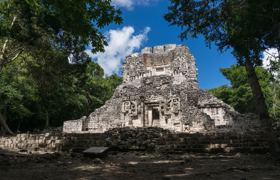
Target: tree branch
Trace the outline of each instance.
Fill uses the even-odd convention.
[[[2,49],[0,55],[0,73],[3,68],[3,65],[7,63],[9,60],[6,58],[5,57],[6,50],[9,42],[9,38],[8,36],[4,43],[2,47]],[[14,16],[10,26],[10,29],[12,29],[12,26],[13,28],[15,22],[17,18],[17,16]]]
[[[279,55],[273,54],[266,50],[265,49],[265,53],[266,53],[276,59],[278,56],[279,58]]]
[[[9,62],[11,62],[18,58],[24,50],[25,49],[22,49],[12,58],[11,59]]]
[[[9,38],[7,38],[4,43],[1,51],[2,52],[1,56],[4,56],[5,50],[6,52],[7,45],[9,41]],[[14,16],[12,22],[10,26],[10,28],[11,30],[17,18],[17,16]]]

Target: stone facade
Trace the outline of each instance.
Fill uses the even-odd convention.
[[[104,106],[96,110],[87,117],[76,120],[68,121],[64,122],[63,132],[68,133],[101,133],[113,128],[122,127],[159,127],[178,132],[186,132],[191,133],[198,132],[202,133],[211,131],[217,128],[225,127],[230,128],[240,127],[240,124],[244,124],[241,120],[245,118],[238,113],[231,107],[207,92],[199,89],[197,81],[197,72],[194,58],[187,47],[180,45],[165,45],[159,46],[144,48],[140,54],[133,54],[127,57],[123,68],[123,83],[116,89],[112,98],[106,102]]]

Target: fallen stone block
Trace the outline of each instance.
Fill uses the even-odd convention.
[[[83,155],[86,157],[93,157],[95,158],[100,157],[98,158],[102,157],[105,157],[107,154],[109,150],[109,147],[105,147],[101,146],[99,147],[91,147],[87,149],[84,152],[83,150]]]

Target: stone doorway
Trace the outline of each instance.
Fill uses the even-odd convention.
[[[148,126],[153,127],[159,127],[160,125],[160,117],[159,106],[148,106],[148,118],[147,116],[148,122],[147,121],[148,125]]]
[[[160,116],[158,108],[153,108],[152,111],[152,119],[155,120],[159,120],[160,118]]]
[[[152,111],[152,126],[155,127],[159,127],[160,125],[160,117],[159,108],[157,107],[155,108],[153,108]]]

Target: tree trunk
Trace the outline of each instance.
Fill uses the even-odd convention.
[[[256,106],[256,109],[259,114],[260,119],[266,133],[271,148],[270,149],[272,154],[278,154],[279,152],[279,146],[277,142],[277,137],[274,132],[273,134],[271,118],[269,116],[267,105],[266,106],[264,95],[263,93],[256,74],[255,69],[250,59],[248,57],[245,61],[245,65],[247,73],[248,78],[248,82],[251,88],[255,102]]]
[[[256,109],[258,113],[262,123],[266,129],[267,130],[271,130],[271,123],[269,115],[268,110],[263,93],[256,74],[255,69],[252,63],[250,58],[246,58],[245,63],[245,65],[247,73],[248,78],[248,82],[251,88],[255,102],[256,106]]]
[[[48,129],[49,127],[49,114],[47,110],[45,112],[45,129]]]
[[[6,122],[6,116],[0,112],[0,124],[2,128],[3,128],[5,132],[11,135],[13,135],[14,134],[9,127]]]
[[[251,58],[246,58],[245,62],[245,66],[247,73],[248,78],[248,82],[251,88],[253,94],[254,100],[255,98],[256,109],[262,122],[262,124],[266,127],[264,128],[269,128],[266,130],[270,130],[271,128],[271,124],[270,119],[265,101],[264,95],[261,88],[255,69],[250,59]]]

